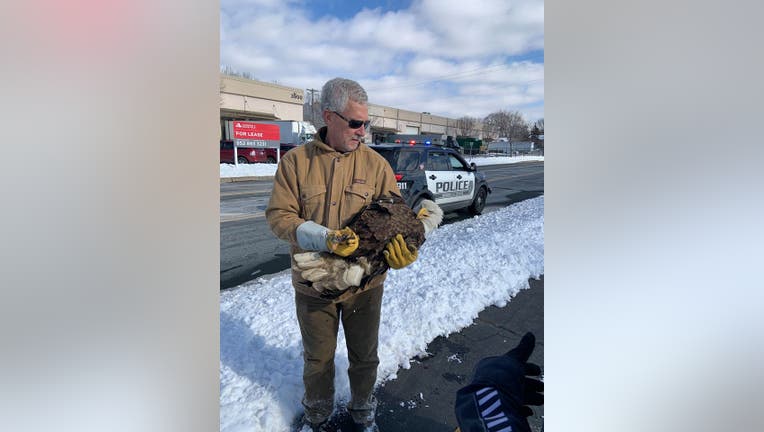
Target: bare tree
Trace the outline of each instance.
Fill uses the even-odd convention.
[[[456,127],[457,135],[461,136],[476,137],[479,130],[478,127],[478,119],[473,117],[468,116],[464,116],[456,119]]]
[[[530,136],[532,141],[534,142],[535,146],[543,152],[544,148],[544,139],[542,138],[544,134],[544,119],[542,118],[535,122],[531,131],[531,135]]]
[[[303,105],[303,118],[312,123],[317,129],[325,125],[321,116],[320,101],[320,91],[316,89],[305,89],[305,101]]]
[[[308,89],[303,107],[303,118],[310,122],[318,129],[325,126],[321,113],[322,113],[320,103],[320,92],[312,89]]]
[[[250,72],[245,72],[239,71],[229,65],[221,65],[220,68],[221,73],[231,76],[236,76],[241,77],[252,80],[257,80],[254,74]]]
[[[489,114],[483,121],[483,130],[485,135],[491,139],[495,139],[501,137],[505,137],[511,140],[524,140],[528,138],[529,134],[529,126],[520,112],[516,111],[509,112],[503,110]]]

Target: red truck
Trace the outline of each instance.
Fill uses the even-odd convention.
[[[237,154],[238,163],[276,163],[277,159],[276,153],[276,149],[270,148],[252,148],[238,147]],[[234,145],[232,140],[220,140],[220,163],[234,163]],[[279,157],[283,157],[284,153],[297,146],[292,144],[281,144]]]

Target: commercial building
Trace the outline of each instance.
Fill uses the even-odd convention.
[[[304,91],[301,89],[257,81],[244,78],[221,74],[220,81],[220,109],[221,137],[225,136],[225,122],[231,120],[249,121],[264,120],[303,120]]]
[[[220,83],[220,105],[221,137],[225,135],[225,122],[229,120],[253,121],[260,120],[283,120],[312,121],[317,128],[323,124],[318,108],[314,108],[313,114],[304,119],[304,109],[305,95],[303,89],[267,83],[249,79],[221,74]],[[366,138],[367,142],[383,141],[388,134],[422,134],[458,136],[458,131],[455,119],[434,115],[427,112],[421,113],[369,103],[369,115],[371,122]]]

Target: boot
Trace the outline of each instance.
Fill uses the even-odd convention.
[[[338,432],[339,430],[338,425],[334,422],[329,419],[325,420],[318,424],[312,423],[308,421],[304,416],[302,420],[301,427],[296,431],[301,432]]]

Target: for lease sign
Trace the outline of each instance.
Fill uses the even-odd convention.
[[[271,140],[280,141],[280,129],[278,125],[266,124],[262,124],[253,122],[235,121],[233,123],[234,139],[238,140],[255,141],[266,141]]]

